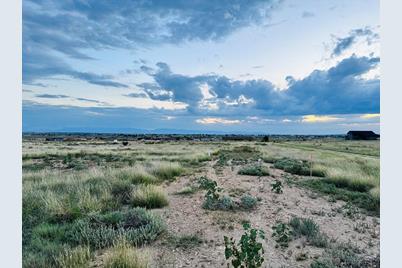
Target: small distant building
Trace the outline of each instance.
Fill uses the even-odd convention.
[[[345,139],[348,140],[376,140],[380,138],[380,135],[377,134],[372,131],[349,131],[346,136]]]

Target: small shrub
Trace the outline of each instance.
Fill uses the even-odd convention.
[[[139,207],[143,207],[151,209],[154,208],[161,208],[168,205],[168,201],[165,193],[158,187],[151,185],[141,185],[136,188],[132,193],[131,198],[131,204],[134,206]]]
[[[271,185],[271,191],[278,194],[283,193],[282,187],[283,188],[282,182],[276,179]]]
[[[259,176],[267,176],[270,174],[267,168],[261,165],[254,165],[252,166],[248,166],[241,168],[238,172],[238,174],[242,175]]]
[[[274,237],[275,241],[277,242],[277,246],[284,247],[288,247],[288,244],[291,240],[291,231],[288,224],[280,222],[279,222],[274,226],[272,228],[273,232],[272,237]]]
[[[257,199],[250,195],[246,194],[241,197],[241,207],[245,209],[252,209],[256,207],[257,203]]]
[[[145,268],[149,267],[149,262],[147,254],[142,253],[133,247],[129,245],[126,241],[119,241],[106,255],[104,262],[104,267],[107,268]]]
[[[265,239],[264,231],[255,229],[251,227],[249,223],[244,223],[243,226],[245,232],[237,244],[233,237],[229,238],[226,236],[224,236],[225,248],[225,256],[226,260],[230,260],[231,265],[236,268],[241,267],[252,268],[261,267],[264,261],[263,255],[264,251],[262,243],[257,241],[258,238]]]

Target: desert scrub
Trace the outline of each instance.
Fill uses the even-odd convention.
[[[277,222],[272,228],[273,231],[272,236],[275,240],[277,244],[276,243],[276,247],[280,247],[285,248],[283,247],[288,247],[288,243],[291,241],[291,237],[292,233],[290,228],[288,224],[281,222]]]
[[[133,245],[140,245],[154,240],[166,229],[161,219],[157,216],[142,208],[135,208],[125,211],[117,211],[103,214],[95,213],[88,216],[73,223],[67,231],[67,241],[72,244],[82,245],[82,244],[91,246],[93,248],[98,249],[112,246],[117,239],[123,238]]]
[[[226,260],[230,261],[231,265],[236,268],[240,267],[251,268],[261,267],[264,261],[263,254],[264,254],[264,250],[261,242],[258,242],[258,239],[265,240],[265,234],[263,230],[259,230],[252,228],[248,222],[243,224],[244,233],[241,237],[240,241],[236,243],[236,241],[231,237],[224,236],[225,250],[225,256]]]
[[[270,175],[270,174],[267,168],[261,165],[251,165],[253,166],[248,166],[241,168],[238,172],[238,174],[242,175],[259,176],[266,176]]]
[[[114,198],[116,198],[117,201],[123,204],[128,204],[130,201],[133,188],[132,184],[128,181],[116,180],[118,181],[114,181],[111,186],[111,193]]]
[[[163,181],[172,181],[178,176],[179,176],[184,173],[184,170],[182,166],[177,163],[170,163],[160,162],[158,163],[154,163],[150,169],[149,167],[149,172],[160,180]]]
[[[159,187],[152,185],[140,185],[134,189],[131,195],[131,199],[130,202],[132,206],[139,207],[143,207],[151,209],[154,208],[161,208],[168,205],[168,201],[165,192]]]
[[[279,194],[283,193],[282,187],[283,188],[282,182],[276,179],[277,180],[273,180],[275,181],[271,183],[271,191],[275,193]]]
[[[328,237],[320,231],[319,227],[312,219],[308,218],[307,219],[303,218],[296,217],[292,217],[289,222],[289,224],[292,228],[292,233],[295,238],[298,238],[302,236],[305,236],[307,240],[311,245],[322,248],[327,247],[328,243]]]
[[[123,240],[119,240],[112,248],[107,251],[106,256],[104,260],[104,267],[107,268],[145,268],[149,267],[149,258],[147,254],[133,247],[127,242]]]

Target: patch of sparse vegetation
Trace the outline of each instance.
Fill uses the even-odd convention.
[[[379,197],[375,197],[369,193],[352,191],[342,188],[337,187],[326,179],[315,179],[311,180],[307,180],[298,182],[299,185],[304,186],[313,190],[320,193],[324,194],[329,195],[338,200],[342,200],[346,202],[349,202],[354,205],[365,210],[369,214],[379,215],[380,209],[380,201]]]
[[[335,268],[339,267],[346,268],[374,267],[380,267],[375,265],[371,266],[372,265],[366,265],[365,260],[358,255],[361,253],[359,249],[345,244],[336,244],[332,247],[327,249],[322,257],[316,260],[311,263],[310,268]]]
[[[186,249],[193,248],[202,244],[203,240],[196,234],[185,234],[187,235],[182,235],[176,236],[178,235],[172,235],[168,237],[167,241],[168,245],[169,245],[176,248],[181,248]]]
[[[243,226],[245,232],[238,243],[231,237],[224,236],[225,248],[225,257],[230,263],[233,267],[238,268],[238,267],[253,268],[261,267],[264,261],[264,257],[263,256],[264,250],[261,242],[258,242],[258,238],[264,240],[265,236],[264,231],[255,229],[251,227],[249,223],[244,223]]]
[[[200,188],[193,186],[185,186],[175,193],[175,194],[180,195],[190,195],[195,193]]]
[[[259,176],[266,176],[270,175],[270,174],[267,168],[261,165],[253,165],[249,166],[246,166],[242,168],[238,171],[238,174],[242,175]]]

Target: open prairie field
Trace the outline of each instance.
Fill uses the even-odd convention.
[[[315,139],[304,141],[177,141],[129,141],[127,145],[105,140],[51,141],[23,138],[23,267],[226,267],[230,260],[225,260],[225,248],[230,247],[229,238],[239,241],[248,225],[264,234],[259,240],[262,244],[264,261],[261,267],[379,267],[380,240],[379,236],[380,176],[379,141],[346,141],[339,139]]]

